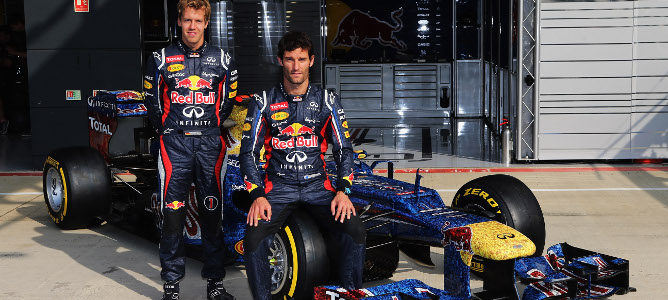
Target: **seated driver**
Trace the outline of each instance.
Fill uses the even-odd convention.
[[[322,230],[327,231],[338,245],[338,253],[342,258],[338,267],[339,280],[338,284],[347,289],[357,289],[362,287],[362,273],[365,248],[365,231],[348,196],[353,178],[353,151],[347,128],[347,123],[338,95],[309,84],[309,69],[314,63],[313,44],[306,34],[299,32],[287,32],[278,44],[278,61],[283,71],[283,80],[270,90],[257,94],[249,103],[246,121],[250,126],[241,139],[240,164],[252,202],[248,215],[244,248],[248,280],[254,299],[271,299],[271,274],[268,258],[270,245],[274,237],[291,213],[302,206],[320,226]],[[324,157],[329,141],[332,145],[337,168],[337,183],[335,188],[326,174]],[[261,176],[259,168],[260,151],[264,146],[266,156],[265,175]]]

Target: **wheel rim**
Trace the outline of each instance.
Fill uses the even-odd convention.
[[[287,250],[284,243],[282,238],[277,234],[276,234],[272,243],[269,249],[271,254],[268,256],[271,273],[271,286],[272,294],[275,294],[281,291],[286,282],[288,265],[287,267]]]
[[[48,202],[51,209],[55,212],[59,212],[63,206],[64,198],[64,189],[61,174],[54,168],[49,168],[47,173],[46,184],[47,185],[46,189]]]

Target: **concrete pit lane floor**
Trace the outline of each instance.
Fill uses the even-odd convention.
[[[95,228],[70,231],[62,231],[54,225],[47,213],[42,194],[42,180],[40,176],[10,176],[6,173],[0,179],[0,299],[160,299],[161,292],[160,268],[156,244],[115,226],[106,224]],[[565,167],[541,169],[524,167],[506,170],[526,183],[536,194],[545,216],[547,236],[546,246],[561,242],[630,260],[631,284],[639,291],[623,296],[613,296],[620,299],[665,299],[665,285],[668,281],[668,261],[665,257],[668,242],[668,167],[660,165],[647,166],[629,165],[616,168],[569,165]],[[428,268],[417,265],[402,255],[398,268],[393,277],[387,280],[365,283],[366,287],[409,278],[419,279],[434,287],[443,288],[442,249],[431,247],[431,256],[437,267]],[[432,173],[423,173],[422,185],[438,190],[445,202],[449,205],[456,190],[468,180],[488,174],[491,169],[443,170]],[[199,276],[201,261],[187,259],[187,276],[181,283],[181,299],[205,299],[205,283]],[[244,267],[227,267],[226,288],[239,299],[250,299]],[[396,178],[412,182],[415,174],[397,173]],[[471,283],[474,293],[481,290],[482,282],[474,278]]]

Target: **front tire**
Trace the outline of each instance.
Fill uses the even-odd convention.
[[[92,224],[96,218],[107,214],[110,205],[111,185],[111,176],[103,157],[95,150],[88,147],[74,147],[55,150],[48,155],[43,168],[43,191],[48,213],[56,225],[63,229],[75,229],[84,228]]]
[[[324,239],[315,222],[304,212],[298,211],[293,214],[275,236],[270,248],[270,265],[272,285],[272,299],[311,299],[313,295],[313,288],[327,280],[329,274],[328,259]]]
[[[452,208],[462,208],[484,216],[492,216],[494,220],[514,228],[529,238],[537,246],[534,256],[542,254],[545,242],[545,225],[542,211],[536,198],[529,188],[520,180],[511,176],[503,174],[496,174],[477,178],[463,185],[457,192],[452,203]],[[473,272],[479,275],[483,274],[486,260],[474,255],[473,263],[471,268]]]

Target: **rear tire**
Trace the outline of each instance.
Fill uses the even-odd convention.
[[[452,208],[463,208],[486,216],[485,212],[492,213],[494,220],[514,228],[529,238],[537,246],[534,256],[541,255],[545,245],[545,225],[542,211],[536,198],[529,188],[520,180],[511,176],[502,174],[496,174],[477,178],[463,185],[457,192],[452,203]],[[479,275],[483,274],[486,260],[474,255],[472,271]]]
[[[55,150],[48,155],[44,165],[43,174],[43,191],[48,213],[56,225],[63,229],[75,229],[84,228],[100,222],[95,218],[107,215],[110,206],[111,184],[111,176],[106,163],[98,151],[88,147],[73,147]]]

